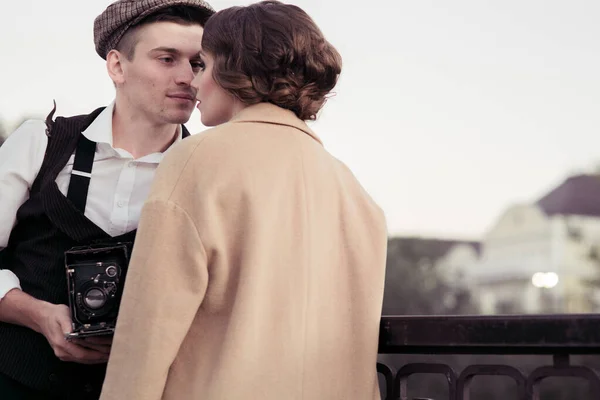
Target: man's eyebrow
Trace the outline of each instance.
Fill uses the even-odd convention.
[[[182,53],[177,49],[175,48],[166,47],[158,47],[151,50],[150,53],[165,52],[174,55],[178,55]]]

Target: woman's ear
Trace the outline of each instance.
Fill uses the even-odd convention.
[[[118,51],[114,49],[107,54],[106,61],[106,65],[108,73],[114,84],[116,85],[124,83],[125,79],[124,74],[122,58],[125,56]]]

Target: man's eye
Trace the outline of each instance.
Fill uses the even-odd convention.
[[[172,57],[160,57],[162,58],[158,58],[163,62],[168,63],[172,63],[174,61]]]

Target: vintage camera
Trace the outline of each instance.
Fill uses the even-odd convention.
[[[72,332],[67,335],[67,339],[104,335],[110,335],[114,332],[128,264],[131,252],[132,243],[117,243],[109,245],[92,245],[72,248],[65,253],[65,262],[67,277],[69,304],[72,320]]]

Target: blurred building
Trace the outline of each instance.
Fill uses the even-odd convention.
[[[468,286],[479,303],[481,312],[487,314],[510,313],[569,313],[592,312],[599,310],[597,296],[600,279],[600,175],[579,175],[571,177],[532,204],[514,205],[508,208],[482,239],[480,252],[473,252],[468,246],[458,245],[448,251],[447,255],[439,260],[438,271],[443,272],[449,282]]]

